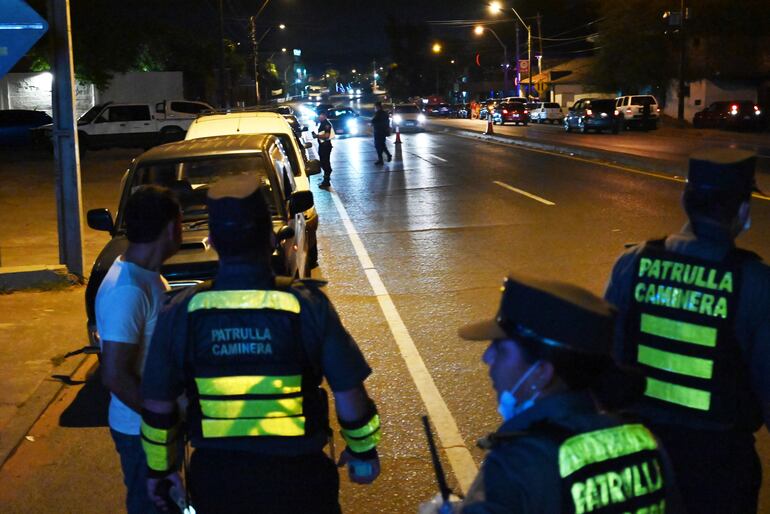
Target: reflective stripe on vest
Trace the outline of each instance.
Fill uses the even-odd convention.
[[[248,395],[289,394],[301,392],[302,375],[290,375],[288,376],[235,376],[213,377],[206,378],[200,377],[194,378],[200,395],[223,396]]]
[[[647,450],[655,450],[658,446],[655,439],[647,428],[642,425],[637,424],[633,425],[624,425],[577,435],[566,440],[559,448],[559,463],[560,475],[563,479],[589,465],[625,456]]]
[[[647,377],[647,383],[645,395],[650,397],[698,410],[707,411],[710,409],[711,399],[711,393],[707,391],[680,385],[670,383]]]
[[[293,294],[281,291],[269,290],[229,290],[227,291],[205,291],[195,294],[188,304],[188,312],[210,309],[268,309],[285,311],[297,314],[300,312],[300,305],[298,300]]]
[[[648,314],[642,314],[640,330],[644,333],[677,341],[710,347],[715,347],[717,338],[717,330],[713,328],[685,322],[675,321],[665,318]]]
[[[296,417],[258,418],[223,419],[211,419],[203,418],[202,423],[202,433],[204,438],[237,437],[264,436],[301,436],[305,434],[305,416]]]

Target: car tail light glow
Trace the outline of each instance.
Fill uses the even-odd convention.
[[[508,114],[508,112],[505,108],[502,112],[504,114]]]
[[[755,105],[754,107],[755,113],[755,115],[759,115],[761,114],[761,110],[760,110],[759,106]]]
[[[525,109],[523,112],[523,114],[528,114],[528,110]]]
[[[619,114],[619,112],[616,108],[613,113],[614,116],[618,116]]]
[[[660,108],[656,108],[656,112],[660,113],[658,112],[660,112]]]
[[[590,117],[591,115],[592,117],[593,113],[591,109],[587,109],[586,111],[586,115]]]
[[[736,104],[737,105],[732,105],[731,108],[730,114],[733,115],[737,115],[738,113],[738,105]]]

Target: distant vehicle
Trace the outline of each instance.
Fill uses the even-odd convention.
[[[359,116],[353,109],[342,107],[336,107],[326,111],[328,119],[332,125],[335,135],[348,135],[353,136],[357,135],[361,132],[362,128],[360,125]]]
[[[453,118],[457,118],[466,119],[469,117],[469,108],[467,104],[454,104],[450,106],[450,112],[449,116]]]
[[[525,105],[531,101],[526,98],[527,97],[514,96],[510,96],[497,100],[501,103],[509,103],[516,102],[525,104]]]
[[[502,101],[495,99],[489,99],[480,103],[482,104],[479,113],[479,118],[483,120],[487,119],[489,112],[495,110]]]
[[[766,121],[766,117],[763,109],[758,105],[750,101],[721,101],[719,102],[713,102],[710,106],[694,115],[693,122],[694,127],[699,128],[707,128],[761,130],[765,127]]]
[[[593,99],[588,98],[579,100],[570,108],[568,114],[564,117],[563,126],[565,131],[570,132],[574,129],[584,134],[590,130],[594,130],[599,133],[606,129],[616,135],[619,131],[623,120],[619,118],[615,100],[609,99]]]
[[[315,102],[320,102],[322,98],[323,90],[322,86],[309,85],[308,88],[308,100]]]
[[[527,104],[530,111],[530,117],[533,122],[559,124],[563,123],[564,113],[560,105],[554,102],[531,102],[533,103]]]
[[[517,125],[521,124],[527,126],[529,122],[530,118],[529,112],[524,103],[518,102],[512,102],[510,103],[500,103],[494,111],[493,116],[493,123],[503,125],[507,122]]]
[[[425,130],[426,117],[417,105],[413,104],[398,104],[394,106],[392,117],[392,123],[394,127],[398,127],[401,131],[408,129],[419,131]]]
[[[444,102],[439,104],[428,104],[425,108],[425,114],[432,116],[449,117],[450,113],[450,106]]]
[[[34,142],[32,130],[44,125],[51,124],[53,120],[48,114],[42,111],[32,110],[15,109],[11,110],[0,110],[0,146],[19,146],[28,145]]]
[[[153,109],[150,104],[134,103],[115,103],[111,102],[95,105],[80,117],[77,122],[78,140],[81,151],[117,147],[131,148],[138,147],[147,149],[156,145],[183,139],[187,130],[195,118],[202,113],[215,110],[211,106],[203,102],[177,100],[157,103]],[[53,127],[50,125],[36,129],[41,133],[40,138],[51,142]]]
[[[289,160],[278,137],[263,134],[219,136],[176,142],[160,146],[142,154],[135,159],[123,178],[115,221],[108,209],[91,209],[87,215],[88,225],[93,229],[109,232],[112,237],[100,253],[93,266],[85,295],[90,343],[95,346],[100,344],[95,325],[94,303],[99,286],[112,263],[127,247],[125,228],[125,207],[130,196],[138,185],[153,184],[169,187],[176,195],[182,205],[182,244],[179,252],[164,263],[160,271],[174,290],[198,284],[215,276],[218,266],[218,259],[215,249],[209,244],[208,213],[206,206],[206,195],[211,184],[225,177],[240,174],[253,175],[262,182],[262,191],[271,210],[276,243],[272,258],[272,265],[276,274],[300,277],[310,277],[307,255],[309,242],[306,223],[302,213],[313,208],[313,195],[309,190],[297,191],[292,174],[286,172]]]
[[[187,140],[227,135],[260,134],[268,134],[277,137],[288,158],[287,170],[292,174],[297,191],[310,191],[309,176],[320,173],[320,162],[316,159],[308,160],[306,151],[313,143],[304,143],[296,137],[296,133],[284,116],[276,113],[268,112],[242,111],[243,112],[220,113],[204,115],[194,121],[186,134]],[[319,222],[318,214],[313,206],[305,214],[306,222],[308,227],[309,247],[308,257],[311,267],[316,267],[318,254],[316,238],[316,232]]]
[[[626,129],[631,128],[657,129],[660,115],[660,109],[656,98],[651,95],[634,95],[618,97],[615,104],[618,111],[618,115],[622,122],[622,128]]]

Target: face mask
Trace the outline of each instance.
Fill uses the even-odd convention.
[[[521,386],[539,365],[540,361],[537,361],[530,367],[510,391],[504,391],[500,396],[498,407],[498,412],[502,417],[504,422],[506,422],[533,406],[536,399],[539,397],[540,391],[536,391],[530,398],[523,402],[519,403],[515,396],[515,394]]]

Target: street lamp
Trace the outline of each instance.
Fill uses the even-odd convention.
[[[524,26],[527,31],[527,39],[529,71],[529,94],[531,94],[532,88],[532,77],[531,54],[531,26],[527,24],[513,7],[510,7],[511,11],[513,12],[520,23]],[[517,81],[518,93],[521,97],[520,70],[518,44],[518,35],[517,33],[516,42],[516,63]],[[489,10],[494,14],[500,13],[505,9],[500,1],[494,1],[489,4]]]
[[[440,43],[437,42],[433,44],[432,48],[432,52],[436,54],[440,53],[442,51],[442,47]]]
[[[489,27],[485,27],[481,25],[477,25],[474,29],[474,33],[477,35],[482,35],[485,30],[491,33],[502,47],[504,52],[504,89],[505,93],[504,95],[505,97],[508,93],[509,88],[508,71],[509,66],[508,61],[507,47],[502,41],[493,29]]]

